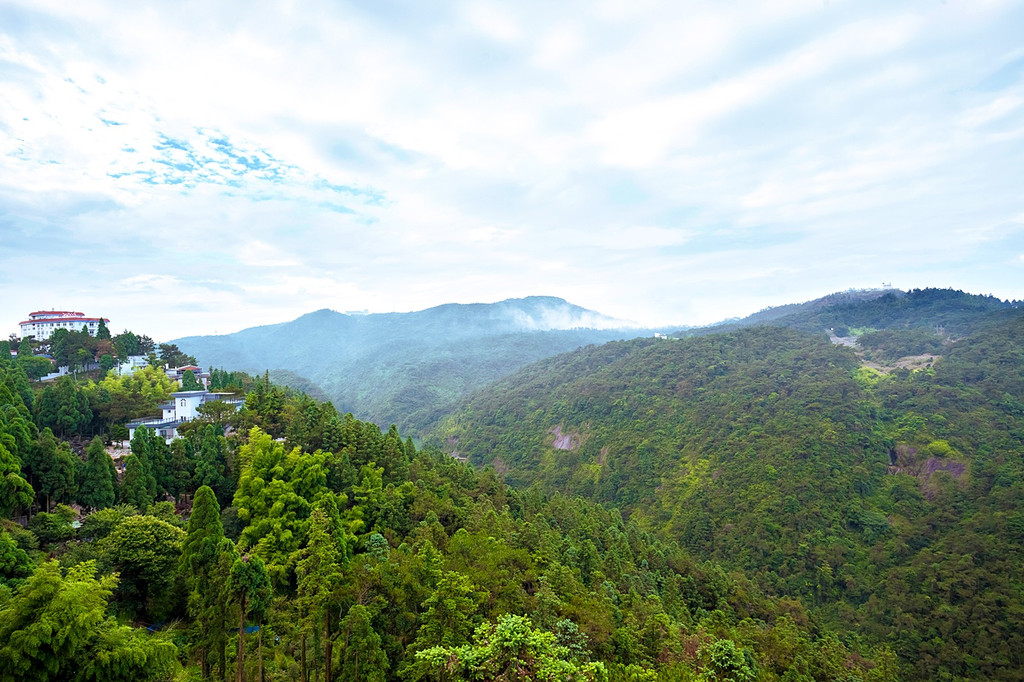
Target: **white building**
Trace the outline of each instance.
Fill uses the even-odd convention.
[[[127,357],[124,362],[120,363],[117,370],[119,375],[129,374],[137,370],[148,366],[148,360],[147,356],[141,355],[133,355]]]
[[[215,401],[222,401],[237,408],[244,404],[244,398],[237,398],[228,393],[213,393],[203,390],[178,392],[172,393],[170,402],[161,405],[162,417],[136,420],[128,422],[129,438],[134,437],[136,429],[144,426],[154,430],[169,444],[177,435],[177,428],[183,423],[196,419],[199,415],[197,408],[204,403]]]
[[[209,372],[204,372],[201,367],[194,365],[185,365],[185,366],[174,368],[166,367],[165,372],[166,376],[172,380],[181,383],[185,372],[190,370],[196,379],[204,388],[208,387],[210,375]]]
[[[48,340],[57,329],[65,329],[71,331],[80,331],[85,327],[91,336],[96,336],[101,318],[93,317],[85,317],[84,313],[80,312],[51,310],[49,311],[37,311],[29,314],[29,319],[19,323],[21,339],[31,335],[38,341]],[[109,319],[103,318],[104,323],[109,323]]]

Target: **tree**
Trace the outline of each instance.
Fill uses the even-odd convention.
[[[164,679],[169,676],[176,658],[176,648],[171,642],[149,636],[106,616],[107,600],[117,583],[115,575],[97,579],[95,562],[87,561],[72,567],[63,578],[57,561],[50,561],[40,566],[0,609],[0,682],[45,682],[52,679],[89,680],[108,682],[137,680],[144,681]]]
[[[166,448],[163,439],[153,430],[144,426],[137,429],[131,441],[131,447],[132,455],[137,459],[140,466],[139,483],[145,491],[149,504],[162,489],[157,483],[155,460],[160,460],[161,469],[165,467],[166,458],[163,452]],[[160,470],[162,479],[164,472]]]
[[[111,334],[107,326],[103,317],[101,316],[98,323],[96,335],[96,338],[102,340],[111,340]]]
[[[5,528],[0,527],[0,586],[6,585],[11,588],[17,588],[32,572],[32,562],[27,552],[20,548]]]
[[[203,390],[203,385],[198,380],[192,370],[187,370],[182,374],[181,385],[181,391],[194,391]]]
[[[104,372],[108,372],[114,368],[117,364],[117,363],[113,356],[108,353],[106,353],[101,356],[99,360],[99,364],[101,368]]]
[[[416,652],[436,647],[458,647],[469,643],[474,632],[473,616],[484,595],[475,591],[469,579],[464,575],[454,572],[446,572],[438,583],[436,588],[422,604],[425,610],[420,619],[421,624],[415,640],[409,648],[406,668],[402,671],[407,679],[418,680],[430,673],[430,667],[427,661],[415,658]]]
[[[224,533],[220,518],[220,508],[213,490],[205,485],[197,489],[183,544],[178,570],[184,581],[188,592],[187,609],[199,629],[201,671],[204,678],[209,677],[209,662],[208,657],[214,646],[220,622],[218,610],[215,605],[220,596],[214,577]]]
[[[340,624],[340,631],[344,634],[339,671],[339,682],[384,682],[389,665],[387,657],[381,645],[381,636],[372,628],[370,611],[365,605],[357,604],[352,606]]]
[[[181,351],[176,344],[159,344],[159,357],[162,363],[170,367],[178,367],[191,364],[192,365],[197,364],[196,358],[186,354]]]
[[[103,444],[102,439],[97,436],[91,442],[87,449],[87,457],[82,479],[80,483],[77,495],[78,502],[87,507],[94,509],[99,509],[113,505],[115,500],[115,488],[111,476],[113,463]]]
[[[23,457],[28,457],[35,431],[35,427],[28,417],[28,411],[21,398],[12,394],[4,383],[0,383],[0,514],[7,516],[16,509],[30,506],[35,496],[34,490],[22,475]]]
[[[119,493],[119,498],[121,503],[130,505],[141,510],[152,504],[154,499],[148,483],[148,478],[139,459],[136,455],[132,455],[127,458],[125,466],[125,473]]]
[[[554,633],[533,629],[529,618],[507,614],[498,619],[497,624],[486,622],[477,628],[473,644],[457,647],[433,647],[415,654],[417,659],[424,662],[439,675],[449,670],[455,680],[499,679],[510,681],[545,680],[555,681],[606,680],[606,672],[603,664],[598,662],[578,663],[571,661],[568,649],[558,645]]]
[[[117,590],[120,600],[133,615],[146,615],[160,619],[169,614],[173,609],[175,593],[175,569],[178,563],[185,534],[182,530],[164,521],[151,516],[140,515],[125,518],[101,544],[103,561],[114,567],[120,573],[120,583]]]
[[[27,464],[38,486],[39,492],[46,496],[45,511],[50,512],[52,501],[61,502],[70,501],[76,489],[75,476],[75,458],[67,442],[57,441],[50,428],[44,428],[37,441],[30,450]]]
[[[75,385],[75,381],[69,376],[64,376],[44,389],[37,404],[36,418],[39,427],[50,427],[58,435],[63,437],[73,434],[84,434],[93,417],[87,395]]]
[[[299,606],[303,616],[302,630],[303,652],[307,634],[315,635],[320,632],[326,664],[325,681],[332,682],[332,649],[330,613],[330,605],[341,577],[338,564],[339,556],[338,543],[332,535],[331,523],[323,509],[317,507],[311,513],[306,547],[302,551],[302,557],[297,566]],[[307,680],[307,674],[304,668],[302,677]]]
[[[236,660],[237,682],[244,682],[245,658],[244,640],[245,634],[245,620],[247,615],[261,623],[265,620],[272,590],[266,571],[264,562],[257,556],[244,555],[233,562],[227,585],[227,592],[236,603],[239,609],[238,648]],[[262,670],[262,651],[260,651],[260,667]],[[326,682],[330,682],[329,674]]]

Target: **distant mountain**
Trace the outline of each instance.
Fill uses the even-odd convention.
[[[470,398],[425,440],[478,465],[491,465],[513,483],[617,505],[639,526],[680,542],[696,554],[745,572],[770,594],[798,597],[819,621],[873,645],[893,647],[915,679],[1016,679],[1024,659],[1024,447],[1024,310],[1011,304],[951,291],[925,290],[801,308],[770,321],[676,340],[637,339],[578,350],[530,365]],[[889,340],[888,351],[939,339],[915,370],[899,364],[881,373],[865,363],[864,352],[828,340],[822,330],[841,323]]]
[[[185,352],[194,355],[204,365],[256,372],[274,371],[276,380],[309,392],[316,386],[342,412],[352,412],[386,427],[395,422],[404,431],[420,431],[470,393],[532,362],[583,346],[651,334],[650,330],[631,328],[629,324],[553,297],[529,297],[486,304],[449,304],[411,313],[345,314],[325,309],[306,314],[291,322],[247,329],[233,334],[182,338],[173,341]]]
[[[1021,302],[1001,300],[995,297],[970,294],[958,290],[929,288],[906,291],[895,289],[849,290],[835,293],[807,302],[768,308],[743,318],[728,320],[701,328],[689,328],[678,331],[677,336],[705,335],[752,326],[781,326],[812,332],[835,332],[837,336],[886,329],[932,329],[947,335],[962,335],[975,330],[979,324],[996,320],[999,316],[985,316],[990,313],[1011,311],[1021,306]]]

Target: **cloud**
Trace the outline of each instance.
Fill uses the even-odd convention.
[[[1024,64],[1016,28],[1024,23],[1024,8],[1010,1],[912,7],[879,2],[631,2],[366,4],[111,3],[14,0],[0,9],[0,269],[8,290],[17,272],[34,272],[33,287],[13,292],[0,306],[11,326],[29,310],[52,305],[117,313],[115,322],[158,337],[282,321],[316,308],[409,310],[450,301],[498,300],[532,294],[555,295],[613,316],[648,323],[701,323],[840,289],[889,281],[905,286],[965,283],[1024,299],[1017,258],[1024,235],[1019,179],[1024,171]]]

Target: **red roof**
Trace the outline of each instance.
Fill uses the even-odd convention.
[[[98,322],[101,318],[79,317],[54,317],[50,318],[44,318],[32,319],[20,322],[19,325],[32,324],[57,321],[64,322],[71,322],[75,323],[80,322]],[[103,322],[110,322],[109,318],[103,318]]]
[[[84,313],[73,311],[46,310],[44,311],[37,311],[29,313],[30,317],[34,315],[42,315],[46,314],[53,315],[83,316]]]

